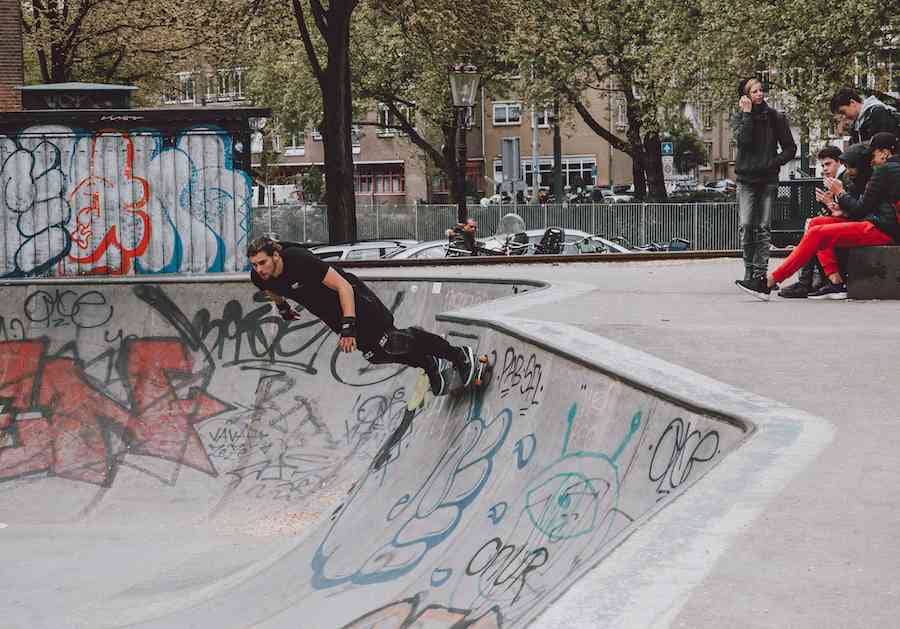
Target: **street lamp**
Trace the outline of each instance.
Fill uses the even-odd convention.
[[[460,192],[458,208],[458,223],[465,223],[467,218],[466,195],[466,171],[467,151],[466,140],[467,122],[470,118],[468,114],[475,103],[480,78],[476,66],[469,64],[459,64],[450,68],[450,82],[453,105],[457,114],[457,124],[459,131],[457,177],[457,188]]]

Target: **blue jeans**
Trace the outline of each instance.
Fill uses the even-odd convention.
[[[771,221],[778,183],[745,183],[737,182],[737,197],[739,209],[739,230],[745,268],[745,279],[765,277],[767,272],[771,237]]]

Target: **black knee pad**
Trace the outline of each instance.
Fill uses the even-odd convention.
[[[385,353],[391,356],[397,357],[410,356],[417,353],[417,328],[412,327],[399,330],[395,329],[387,333],[381,346]]]

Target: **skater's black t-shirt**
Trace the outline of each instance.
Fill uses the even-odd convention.
[[[361,346],[372,335],[379,335],[394,323],[392,315],[372,291],[355,275],[329,265],[302,247],[285,247],[280,253],[284,264],[282,273],[276,278],[262,280],[255,270],[251,270],[251,280],[259,289],[271,291],[281,296],[295,301],[303,306],[335,332],[339,332],[342,315],[338,293],[322,283],[329,268],[335,268],[336,272],[349,282],[353,289]]]

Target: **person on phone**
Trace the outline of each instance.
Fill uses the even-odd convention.
[[[821,284],[822,270],[817,258],[814,257],[809,261],[802,268],[797,282],[781,289],[778,294],[785,298],[804,298]],[[821,166],[822,176],[843,178],[846,171],[844,164],[840,161],[841,151],[837,146],[827,145],[817,153],[817,158]],[[840,216],[839,210],[831,198],[830,203],[822,203],[821,216]],[[808,229],[813,219],[808,219],[804,226],[804,231]]]
[[[869,96],[864,99],[859,93],[852,89],[844,88],[833,94],[830,104],[830,108],[832,113],[843,117],[849,124],[849,132],[851,144],[869,141],[876,133],[887,132],[900,137],[900,112],[895,108],[886,104],[874,96]]]
[[[872,174],[860,198],[854,198],[839,179],[828,177],[824,180],[827,192],[817,191],[817,198],[822,202],[832,197],[838,208],[850,221],[823,220],[830,217],[821,217],[812,220],[821,222],[810,226],[798,245],[778,268],[767,275],[765,286],[752,288],[739,285],[741,289],[762,300],[768,300],[772,288],[792,275],[814,255],[818,255],[829,281],[821,290],[807,297],[818,299],[847,299],[847,290],[836,260],[834,249],[892,244],[900,240],[900,226],[897,215],[897,205],[900,201],[900,158],[898,154],[898,137],[890,133],[882,132],[873,136],[868,147],[871,157]]]
[[[770,107],[766,102],[762,83],[756,78],[742,79],[738,85],[738,111],[732,118],[731,125],[737,149],[735,166],[739,212],[739,227],[745,272],[744,279],[735,281],[739,286],[752,290],[765,290],[771,237],[771,221],[780,168],[795,157],[797,149],[786,115]]]

